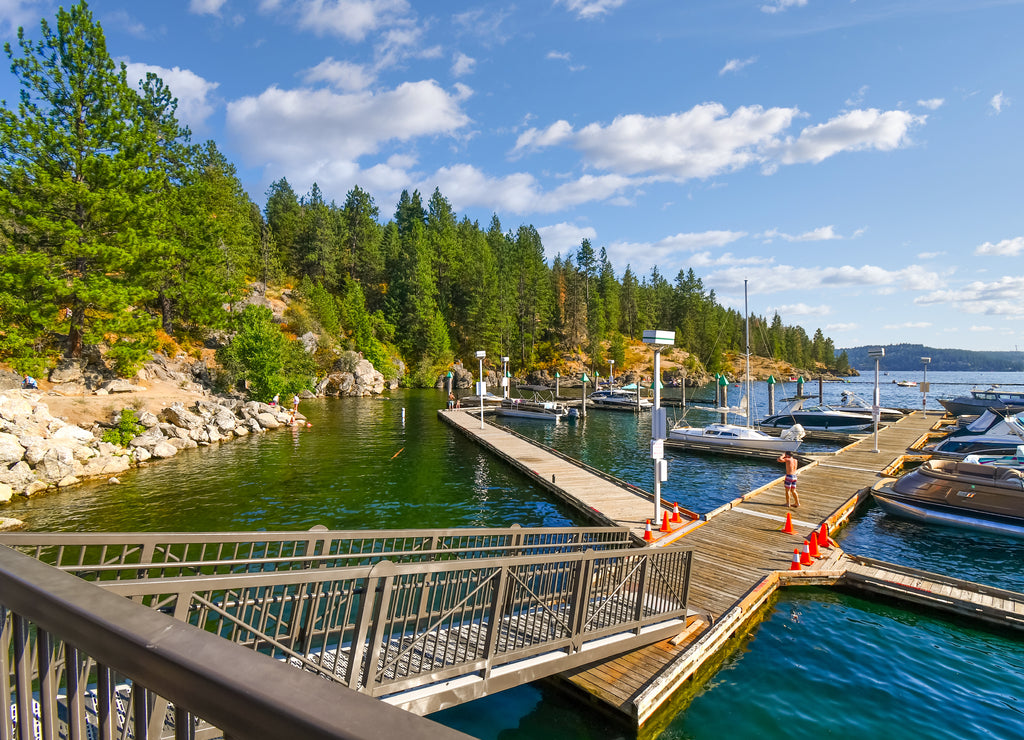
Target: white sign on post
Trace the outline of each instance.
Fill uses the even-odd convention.
[[[652,410],[651,418],[652,420],[652,439],[663,440],[666,438],[667,418],[667,409],[662,407]]]
[[[664,439],[651,439],[651,457],[655,460],[661,460],[664,456]]]

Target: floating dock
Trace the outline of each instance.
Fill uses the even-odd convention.
[[[669,533],[656,532],[651,547],[673,544],[691,545],[694,555],[689,604],[698,615],[675,637],[603,662],[562,673],[561,678],[639,728],[652,720],[657,725],[657,712],[700,668],[714,659],[732,638],[746,630],[779,587],[792,584],[836,586],[875,593],[1024,630],[1024,595],[847,555],[834,546],[821,550],[822,557],[796,571],[790,568],[812,532],[819,533],[823,524],[830,533],[845,523],[879,476],[940,420],[915,411],[899,421],[880,428],[876,453],[873,435],[862,436],[834,454],[817,456],[799,470],[797,487],[801,503],[798,509],[786,508],[782,477],[694,520],[671,526]],[[639,534],[644,523],[639,514],[649,509],[647,492],[631,491],[628,483],[603,481],[599,471],[569,472],[575,462],[488,423],[481,431],[479,419],[455,412],[438,412],[442,419],[482,444],[597,521],[615,523]],[[786,532],[787,516],[793,532]]]

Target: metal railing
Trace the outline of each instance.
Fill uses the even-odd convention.
[[[655,550],[621,549],[479,559],[399,563],[384,560],[373,565],[195,577],[100,581],[99,585],[217,635],[362,692],[421,714],[648,644],[680,632],[685,622],[692,553],[677,546]]]
[[[466,528],[419,530],[340,531],[317,527],[305,532],[175,533],[0,533],[0,543],[88,580],[176,577],[366,565],[386,559],[398,562],[431,561],[567,552],[588,548],[598,550],[631,547],[632,541],[627,528],[596,527],[582,528],[523,528],[515,526],[503,529]]]
[[[289,666],[135,603],[8,548],[0,546],[0,692],[11,701],[10,710],[0,711],[0,737],[4,740],[123,738],[224,738],[331,740],[400,737],[411,740],[467,738],[462,734]]]

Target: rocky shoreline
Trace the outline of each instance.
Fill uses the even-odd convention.
[[[179,450],[200,447],[289,425],[292,417],[290,410],[256,401],[216,398],[195,401],[188,408],[178,401],[156,413],[143,411],[138,414],[138,425],[142,430],[123,446],[102,440],[105,431],[118,425],[121,420],[118,412],[108,426],[97,422],[87,429],[52,416],[41,392],[9,390],[0,395],[0,503],[9,503],[14,496],[32,496],[47,490],[74,485],[88,479],[104,478],[116,484],[118,474],[151,460],[173,457]],[[0,531],[24,526],[19,520],[0,517]],[[305,417],[297,413],[295,423],[305,424]]]

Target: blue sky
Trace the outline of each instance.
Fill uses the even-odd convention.
[[[723,303],[742,309],[743,280],[749,279],[751,310],[831,335],[838,347],[905,342],[972,349],[1024,350],[1024,211],[1022,201],[1024,83],[1024,0],[517,0],[506,2],[386,0],[97,0],[89,5],[106,32],[109,51],[137,76],[156,70],[179,98],[179,116],[200,140],[212,137],[235,164],[252,198],[262,206],[268,184],[285,176],[301,196],[315,183],[338,204],[354,184],[372,192],[385,218],[392,214],[401,189],[440,190],[460,213],[487,225],[495,212],[508,230],[527,222],[539,228],[549,257],[573,251],[584,237],[606,250],[620,276],[627,264],[643,276],[655,265],[669,279],[691,266]],[[46,0],[0,0],[0,35],[11,40],[19,23],[37,38],[39,17],[52,18],[57,4]],[[15,80],[0,74],[0,98],[16,101]]]

